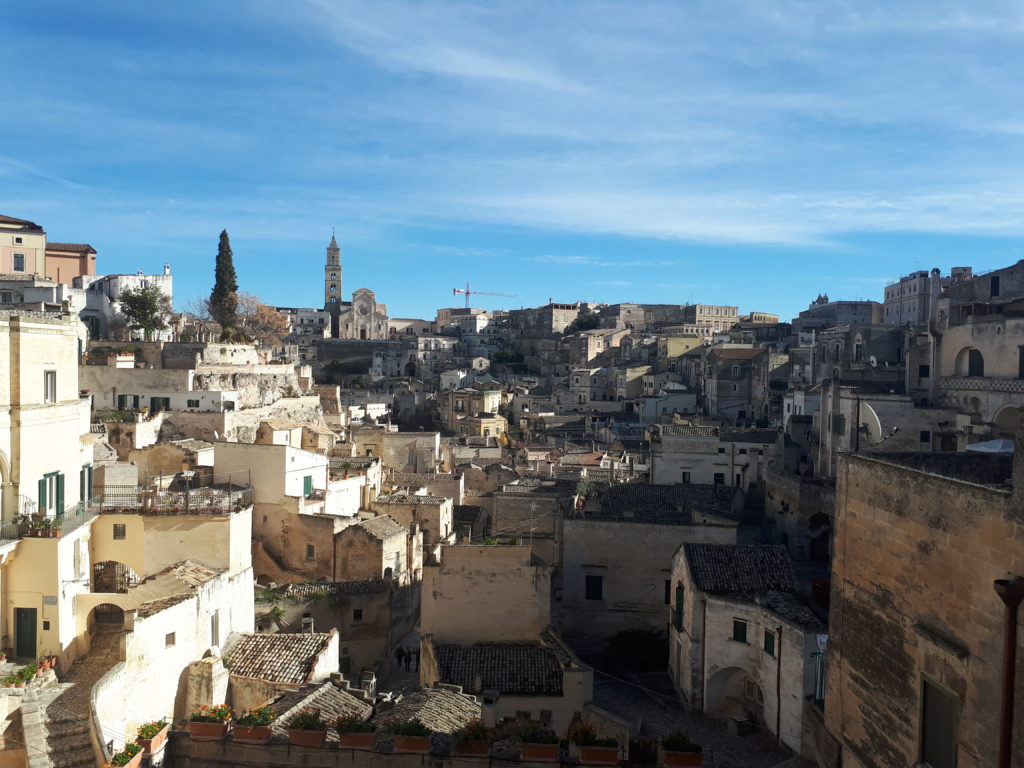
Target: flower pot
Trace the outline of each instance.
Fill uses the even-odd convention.
[[[189,730],[190,738],[203,741],[214,741],[224,739],[228,731],[228,723],[224,722],[214,722],[192,721],[189,724]]]
[[[21,688],[26,688],[28,682],[24,681],[20,681],[14,685],[16,686],[14,687]]]
[[[694,752],[680,752],[667,750],[663,750],[663,766],[703,766],[703,754]]]
[[[488,756],[490,749],[490,742],[487,740],[468,740],[457,743],[455,752],[457,756]]]
[[[137,741],[143,749],[141,756],[149,758],[160,749],[166,741],[170,726],[168,724],[160,731],[156,735],[149,739],[137,739]]]
[[[139,752],[133,756],[130,761],[123,766],[123,768],[138,768],[141,764],[143,757],[143,752]]]
[[[315,730],[289,729],[289,743],[296,746],[317,747],[323,747],[326,740],[326,730]]]
[[[236,723],[233,727],[233,740],[238,743],[259,744],[263,744],[269,741],[272,731],[272,725],[241,725]]]
[[[373,732],[344,732],[339,734],[339,743],[342,747],[365,750],[374,750],[377,740],[377,733]]]
[[[558,758],[559,744],[546,744],[525,742],[521,744],[521,759],[525,761],[535,761],[556,762]]]
[[[411,754],[424,754],[429,753],[431,746],[431,741],[430,737],[398,735],[393,735],[394,753]]]
[[[619,747],[593,746],[579,746],[579,759],[580,763],[588,765],[614,765],[618,763],[619,759]]]

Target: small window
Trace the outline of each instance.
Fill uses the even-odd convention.
[[[56,370],[51,371],[44,371],[44,403],[54,403],[57,401]]]
[[[15,244],[23,244],[23,238],[21,237],[15,237],[14,240]]]
[[[1000,276],[992,276],[990,279],[990,292],[992,297],[998,297],[1000,294]]]
[[[772,631],[764,630],[763,647],[764,652],[773,657],[775,656],[776,642],[776,636]]]
[[[306,556],[305,554],[307,560],[311,560],[315,559],[315,547],[311,544],[307,544],[306,547]]]
[[[747,450],[746,448],[742,448],[738,449],[738,454],[741,455],[746,455],[748,451]]]
[[[714,473],[714,477],[713,481],[714,485],[719,486],[725,484],[725,477],[724,473]]]
[[[165,635],[165,647],[168,648],[172,647],[176,645],[176,632],[172,632]]]
[[[362,621],[363,617],[363,611],[360,607],[360,609],[353,609],[353,621],[358,622]]]
[[[603,600],[603,576],[599,575],[585,575],[585,599],[590,600]]]
[[[196,399],[187,399],[187,408],[200,408],[200,400]]]
[[[922,444],[931,444],[931,432],[928,430],[920,430],[919,441]]]
[[[930,364],[921,364],[918,368],[918,375],[919,379],[923,379],[930,378]]]
[[[688,471],[682,471],[682,483],[687,483],[687,484],[691,482],[691,473]]]
[[[126,524],[115,523],[113,526],[113,540],[126,540]]]
[[[0,303],[14,303],[14,295],[13,291],[0,291]]]
[[[664,580],[664,594],[663,596],[664,604],[669,605],[671,602],[671,580]]]
[[[724,454],[726,452],[724,447],[719,447],[717,452],[720,454]]]
[[[742,620],[734,620],[733,621],[732,640],[738,642],[747,643],[747,622]]]

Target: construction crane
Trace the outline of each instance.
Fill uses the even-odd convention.
[[[465,296],[465,307],[470,308],[470,296],[473,294],[491,296],[515,298],[517,296],[508,294],[486,291],[471,288],[468,280],[465,288],[453,288],[453,295],[464,294]]]

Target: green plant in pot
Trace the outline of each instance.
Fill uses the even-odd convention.
[[[391,734],[393,738],[395,753],[413,753],[424,754],[429,752],[431,744],[430,736],[432,732],[418,719],[413,719],[398,721],[386,724],[383,729],[385,733]]]
[[[485,756],[489,754],[492,731],[485,723],[479,720],[475,720],[468,723],[453,734],[452,741],[455,753],[459,755],[472,755]]]
[[[701,746],[690,740],[688,732],[677,729],[661,739],[661,745],[664,752],[664,765],[669,766],[703,766],[703,758]]]
[[[327,721],[323,719],[321,712],[318,708],[307,707],[294,716],[288,723],[289,742],[293,745],[315,747],[323,747],[326,741],[326,735],[329,725]]]
[[[339,744],[343,747],[355,749],[370,750],[374,749],[377,739],[376,726],[356,715],[346,715],[336,718],[336,729],[339,735]]]

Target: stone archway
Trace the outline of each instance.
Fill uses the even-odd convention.
[[[95,628],[98,631],[118,631],[124,628],[124,611],[121,607],[111,603],[102,603],[94,607],[89,618],[88,625]]]
[[[995,437],[1000,438],[1013,439],[1024,414],[1024,409],[1017,406],[1008,405],[1001,408],[995,415],[993,422]]]
[[[93,564],[92,585],[91,591],[95,593],[127,593],[129,589],[137,584],[140,580],[138,575],[129,565],[116,561],[102,561]]]
[[[763,693],[759,685],[740,667],[727,667],[717,671],[707,680],[705,714],[717,717],[728,717],[745,716],[757,722],[763,722]]]

